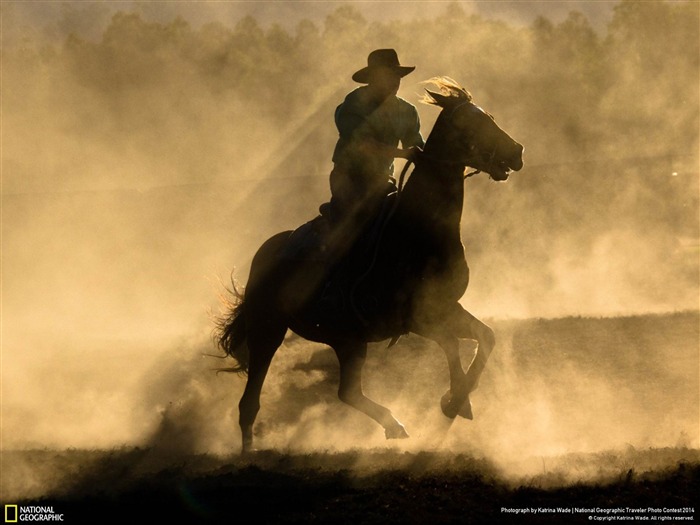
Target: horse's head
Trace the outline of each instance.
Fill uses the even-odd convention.
[[[440,93],[427,90],[425,102],[442,107],[443,111],[437,121],[433,132],[437,131],[442,140],[438,141],[433,140],[426,144],[426,153],[448,163],[471,167],[489,174],[493,180],[502,181],[507,179],[511,171],[519,171],[523,166],[522,156],[524,148],[497,125],[493,117],[481,108],[473,103],[471,94],[453,80],[445,77],[428,80],[440,88]],[[437,151],[428,151],[433,148]]]

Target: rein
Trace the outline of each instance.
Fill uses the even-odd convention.
[[[405,164],[402,170],[400,175],[399,180],[397,187],[398,194],[400,195],[403,189],[403,188],[405,177],[407,173],[410,166],[411,165],[415,164],[413,160],[408,160]]]
[[[406,163],[401,172],[397,188],[399,194],[402,192],[406,175],[410,166],[416,164],[411,160]],[[438,164],[443,164],[449,166],[463,165],[463,162],[451,162],[431,157],[421,152],[419,155],[423,158],[431,162]],[[464,180],[482,172],[479,168],[467,173],[463,175]],[[490,160],[495,157],[495,148],[490,157]]]

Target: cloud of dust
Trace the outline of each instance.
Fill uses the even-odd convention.
[[[596,31],[582,13],[515,21],[487,11],[486,4],[432,4],[408,18],[371,19],[368,4],[330,8],[322,21],[302,20],[292,27],[241,15],[242,4],[207,4],[207,10],[226,9],[215,21],[170,16],[171,3],[112,13],[101,4],[66,8],[61,22],[37,26],[34,4],[3,4],[3,32],[2,161],[2,447],[103,447],[142,442],[175,454],[201,451],[224,453],[238,446],[236,406],[243,382],[210,372],[219,365],[209,335],[218,292],[232,269],[243,283],[255,249],[272,234],[311,219],[328,196],[327,179],[334,140],[333,109],[353,86],[350,77],[373,47],[396,47],[403,62],[419,66],[399,94],[415,104],[424,78],[446,74],[463,83],[506,131],[526,146],[525,168],[503,185],[476,176],[467,182],[463,236],[473,277],[463,303],[477,315],[500,320],[575,315],[608,316],[698,308],[698,117],[697,2],[623,2],[615,7],[606,26]],[[621,426],[605,408],[618,403],[633,407],[638,391],[619,390],[602,375],[581,375],[570,362],[557,371],[571,379],[569,395],[597,392],[585,414],[600,417],[589,429],[565,418],[573,398],[553,400],[549,375],[518,376],[517,348],[507,338],[484,379],[477,426],[447,425],[437,406],[447,375],[436,347],[415,358],[379,351],[369,368],[394,367],[388,372],[369,372],[366,383],[416,431],[407,447],[446,447],[517,458],[522,450],[533,456],[617,446],[624,438],[642,444],[641,435],[608,432]],[[332,352],[319,348],[308,366],[309,345],[292,338],[273,364],[261,404],[290,399],[262,417],[257,429],[267,446],[299,450],[386,446],[382,430],[367,418],[337,403]],[[436,116],[435,108],[418,106],[426,136]],[[653,445],[675,444],[677,430],[672,424],[668,434],[649,437]]]
[[[643,458],[629,459],[628,451],[667,447],[698,448],[700,441],[697,431],[698,389],[696,344],[700,322],[697,312],[687,313],[607,318],[572,317],[549,320],[493,321],[498,343],[479,388],[471,397],[475,420],[447,420],[440,411],[439,398],[448,387],[447,364],[438,346],[415,335],[403,339],[391,350],[380,344],[371,345],[364,376],[365,393],[376,401],[389,407],[410,432],[409,440],[387,442],[379,425],[337,400],[338,366],[332,350],[291,336],[275,357],[264,390],[255,435],[260,448],[300,454],[322,451],[332,453],[382,449],[397,452],[448,451],[491,462],[505,477],[555,480],[559,483],[599,480],[631,469],[644,470]],[[205,453],[227,458],[241,446],[235,405],[242,392],[244,378],[228,374],[215,375],[212,369],[220,364],[216,358],[200,354],[207,348],[205,337],[189,340],[166,361],[156,361],[146,375],[150,379],[133,386],[139,400],[130,418],[143,424],[141,445],[151,451],[141,468],[154,468]],[[375,468],[359,454],[352,468],[359,474]],[[464,363],[470,360],[475,346],[466,342],[461,347]],[[603,461],[584,459],[586,454],[608,454]]]

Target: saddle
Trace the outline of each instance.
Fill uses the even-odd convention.
[[[328,260],[327,246],[331,230],[331,226],[327,220],[321,214],[313,219],[295,229],[291,234],[281,254],[281,258],[287,260],[309,260],[324,261]]]
[[[300,226],[292,232],[286,246],[281,255],[283,259],[296,262],[305,261],[317,263],[326,275],[323,286],[319,290],[313,307],[321,317],[327,315],[335,318],[338,312],[348,313],[366,325],[366,317],[372,317],[372,312],[378,307],[377,300],[372,294],[365,291],[360,294],[356,293],[358,285],[374,266],[377,252],[383,240],[386,225],[393,213],[396,204],[397,192],[392,192],[385,197],[377,213],[358,231],[343,231],[328,202],[323,204],[317,217]]]
[[[387,195],[384,199],[377,214],[364,227],[352,232],[344,231],[338,223],[342,222],[335,217],[330,203],[323,203],[319,209],[320,214],[292,231],[281,257],[288,260],[311,260],[332,261],[334,257],[339,259],[349,253],[355,254],[360,257],[376,252],[380,242],[386,224],[392,213],[398,194],[394,192]]]

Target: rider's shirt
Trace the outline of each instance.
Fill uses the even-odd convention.
[[[333,159],[336,168],[369,182],[384,185],[393,174],[394,158],[378,152],[376,148],[372,149],[372,142],[378,142],[396,149],[400,141],[403,148],[408,148],[413,146],[424,147],[424,140],[420,133],[420,121],[418,113],[414,106],[400,97],[391,96],[379,104],[368,96],[367,87],[362,86],[349,93],[342,104],[337,107],[335,113],[335,120],[339,133],[339,139],[334,150]]]

